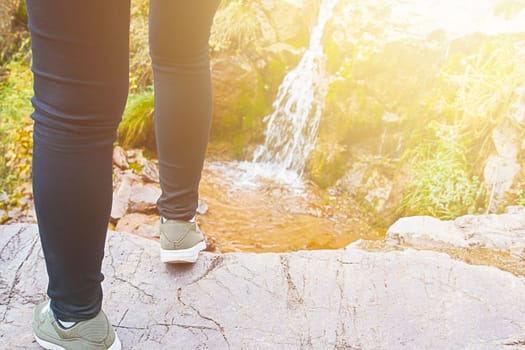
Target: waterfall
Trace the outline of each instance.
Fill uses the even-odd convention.
[[[267,124],[265,143],[257,148],[254,153],[253,161],[259,163],[266,163],[277,168],[291,170],[300,175],[303,171],[309,154],[313,149],[327,91],[327,80],[324,75],[325,63],[325,57],[322,42],[322,38],[326,24],[331,17],[335,6],[340,0],[324,0],[321,5],[317,24],[312,30],[309,47],[306,51],[297,67],[288,73],[279,87],[277,97],[273,105],[273,113],[263,118]]]

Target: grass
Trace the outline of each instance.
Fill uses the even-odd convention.
[[[260,25],[260,21],[253,7],[248,1],[240,0],[234,0],[224,4],[218,11],[214,19],[214,23],[210,39],[210,45],[213,51],[219,51],[236,52],[243,51],[253,46],[263,34]]]
[[[154,98],[152,89],[151,88],[141,92],[130,95],[123,117],[122,121],[119,126],[118,133],[118,141],[120,145],[129,148],[147,148],[149,152],[156,153],[154,129]]]
[[[413,131],[411,143],[404,156],[412,175],[404,196],[400,210],[403,215],[430,215],[445,219],[452,219],[460,215],[485,212],[490,205],[490,194],[483,181],[485,163],[489,156],[495,152],[495,148],[492,136],[494,130],[505,123],[510,123],[523,137],[525,128],[513,119],[512,110],[516,104],[524,104],[519,92],[525,82],[525,68],[522,63],[525,58],[523,49],[525,45],[511,36],[496,39],[488,38],[478,49],[476,53],[465,56],[458,52],[452,56],[443,69],[440,78],[444,84],[437,90],[435,100],[443,103],[437,115],[429,111],[427,115],[420,116],[425,121],[423,130]],[[516,199],[523,203],[522,194]]]
[[[419,215],[428,215],[444,219],[452,219],[465,214],[473,214],[481,212],[486,206],[487,195],[482,181],[475,175],[466,158],[466,149],[459,138],[455,128],[435,123],[429,127],[434,130],[437,137],[431,141],[423,142],[416,148],[409,150],[409,154],[405,155],[408,159],[408,166],[410,178],[399,210],[402,216]]]
[[[129,87],[131,95],[141,92],[153,83],[153,76],[151,66],[151,59],[149,54],[148,39],[148,27],[149,1],[141,0],[136,0],[131,2],[130,41],[130,70]]]

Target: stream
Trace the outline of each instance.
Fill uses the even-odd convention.
[[[209,211],[199,221],[210,242],[209,250],[221,252],[245,251],[250,252],[281,252],[308,249],[339,249],[361,239],[363,248],[373,250],[397,249],[384,241],[385,230],[370,226],[376,219],[359,207],[353,198],[341,196],[333,196],[303,178],[305,163],[314,146],[326,95],[325,59],[322,38],[326,26],[340,2],[336,0],[326,0],[321,3],[317,23],[312,29],[310,43],[298,65],[286,75],[278,91],[271,114],[264,118],[267,126],[265,142],[256,149],[251,162],[211,162],[206,165],[201,184],[201,198],[209,205]],[[392,33],[390,40],[419,36],[423,37],[436,30],[444,30],[453,38],[476,32],[491,34],[525,31],[525,11],[508,18],[494,15],[497,4],[495,0],[472,1],[436,1],[407,0],[403,1],[392,1],[391,21],[408,24],[403,32]],[[432,248],[473,264],[492,265],[519,275],[525,275],[525,263],[519,256],[483,249]],[[344,6],[345,10],[354,11],[352,3]],[[355,3],[356,8],[362,5]]]
[[[367,215],[355,204],[351,207],[343,207],[343,200],[329,195],[312,184],[296,179],[287,182],[267,179],[256,175],[256,179],[249,177],[254,176],[250,171],[251,163],[215,162],[207,165],[204,170],[200,190],[202,200],[209,205],[209,210],[199,221],[203,230],[211,239],[212,249],[222,252],[242,251],[259,252],[280,252],[307,249],[334,249],[341,248],[361,238],[372,240],[380,239],[385,236],[371,228],[367,223]]]
[[[208,211],[199,217],[199,225],[205,234],[208,244],[208,250],[219,253],[238,252],[249,252],[262,253],[320,249],[341,249],[353,243],[368,251],[386,251],[407,249],[406,245],[400,246],[386,241],[384,229],[373,228],[369,223],[374,220],[369,213],[363,211],[352,198],[345,198],[338,196],[330,196],[328,192],[318,188],[313,184],[291,177],[285,182],[283,178],[279,180],[269,180],[254,174],[252,167],[254,163],[242,162],[208,162],[205,167],[200,188],[201,198],[208,206]],[[423,245],[409,248],[431,250],[445,253],[456,259],[464,261],[469,264],[494,266],[519,276],[525,276],[525,260],[519,255],[509,252],[480,248],[463,248],[448,246],[437,246],[429,242],[428,246]]]

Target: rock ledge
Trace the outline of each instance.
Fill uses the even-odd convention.
[[[525,283],[523,279],[493,267],[475,266],[451,259],[447,254],[425,251],[366,252],[350,245],[346,250],[297,252],[285,254],[253,254],[239,253],[219,255],[204,253],[194,266],[172,266],[159,263],[157,242],[133,235],[109,232],[104,267],[105,307],[126,349],[429,349],[525,349]],[[30,324],[34,305],[45,298],[46,275],[36,225],[19,225],[0,226],[0,342],[7,349],[38,349],[32,338]]]

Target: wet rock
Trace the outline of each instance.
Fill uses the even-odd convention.
[[[367,167],[360,164],[354,164],[350,170],[340,179],[336,183],[335,191],[334,195],[343,193],[347,193],[354,196],[358,194],[362,187],[363,180],[365,176]]]
[[[129,201],[129,208],[132,212],[147,213],[155,213],[157,209],[156,207],[156,203],[161,193],[160,189],[157,185],[149,184],[139,184],[132,185]]]
[[[265,57],[268,57],[268,60],[280,62],[283,62],[288,65],[297,64],[298,58],[299,60],[303,52],[295,47],[286,43],[278,42],[265,47],[264,49],[265,53]]]
[[[512,207],[504,214],[499,215],[493,214],[475,216],[471,215],[463,216],[451,221],[443,221],[429,216],[420,216],[401,218],[388,229],[386,240],[398,244],[408,244],[419,247],[426,247],[430,245],[451,246],[466,248],[484,248],[500,250],[521,251],[525,248],[525,208]]]
[[[356,162],[346,174],[336,182],[335,189],[338,193],[347,193],[355,197],[364,199],[367,203],[368,208],[373,209],[374,213],[379,213],[385,210],[389,204],[392,205],[392,203],[388,203],[394,188],[394,180],[386,175],[387,172],[380,166],[374,164],[370,164],[366,162]]]
[[[148,215],[140,213],[131,213],[122,217],[118,222],[115,228],[116,231],[126,233],[131,233],[143,236],[150,237],[159,237],[159,227],[160,223],[158,215]]]
[[[525,280],[493,267],[468,265],[441,253],[411,250],[382,252],[367,252],[351,246],[344,250],[328,251],[310,251],[282,254],[249,254],[239,253],[219,255],[204,252],[195,265],[172,266],[159,263],[158,242],[129,234],[109,232],[103,270],[106,277],[103,286],[105,294],[104,307],[122,341],[124,349],[163,349],[175,347],[185,349],[407,349],[518,349],[524,342]],[[0,337],[5,348],[39,349],[31,334],[31,322],[34,305],[45,299],[47,277],[35,226],[14,225],[0,227],[0,316]]]
[[[116,146],[113,150],[113,163],[122,169],[127,169],[129,168],[129,164],[127,158],[125,150],[121,147],[120,146]]]

